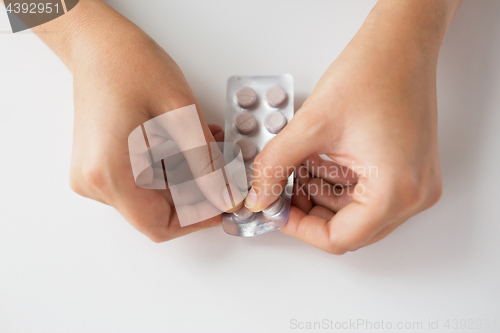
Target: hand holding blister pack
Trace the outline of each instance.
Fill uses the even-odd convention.
[[[206,142],[206,140],[195,105],[191,105],[171,111],[150,120],[133,130],[129,137],[129,151],[132,170],[136,184],[142,188],[156,190],[168,190],[180,223],[182,227],[200,222],[234,209],[240,205],[248,191],[239,189],[234,180],[237,176],[237,170],[244,168],[243,157],[238,146],[231,143]],[[223,155],[222,151],[230,151],[230,153]]]
[[[224,147],[224,155],[226,160],[234,156],[235,152],[231,150],[231,143],[235,144],[240,148],[244,166],[237,170],[233,170],[234,181],[243,194],[251,188],[253,179],[253,165],[255,156],[290,122],[294,114],[293,94],[293,79],[291,75],[286,74],[278,76],[233,76],[228,79],[226,101],[225,130],[225,140],[228,145]],[[254,213],[244,207],[233,213],[225,213],[222,217],[222,225],[224,230],[231,235],[247,237],[255,236],[278,229],[285,225],[289,216],[293,186],[294,174],[291,174],[279,198],[272,204],[261,212]]]
[[[189,106],[168,112],[149,121],[136,128],[129,136],[129,150],[132,169],[137,186],[147,189],[169,190],[181,226],[191,225],[221,214],[223,229],[230,235],[249,237],[255,236],[281,228],[288,220],[291,202],[294,174],[290,176],[279,198],[262,212],[254,213],[245,208],[242,203],[252,185],[254,157],[290,122],[294,114],[293,99],[293,78],[289,75],[251,77],[233,76],[228,81],[226,108],[225,143],[206,142],[195,105]]]

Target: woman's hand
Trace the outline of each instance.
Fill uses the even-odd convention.
[[[438,201],[442,191],[437,132],[436,71],[439,48],[445,32],[461,1],[402,1],[388,0],[379,2],[356,36],[321,78],[313,92],[287,127],[272,140],[256,158],[254,188],[246,199],[245,205],[254,211],[259,211],[271,204],[277,198],[272,189],[277,184],[283,185],[290,172],[284,175],[278,171],[294,165],[298,177],[289,222],[280,230],[331,253],[340,254],[357,249],[382,239],[410,217],[430,207]],[[317,154],[325,154],[336,162],[324,161]]]
[[[56,52],[71,70],[74,80],[75,121],[73,151],[71,166],[71,187],[78,194],[115,207],[132,225],[155,242],[164,241],[219,224],[220,216],[181,228],[169,190],[146,190],[136,185],[131,169],[128,144],[128,138],[133,129],[155,117],[184,106],[196,105],[206,141],[224,140],[221,127],[207,125],[194,96],[181,70],[165,51],[139,28],[102,2],[95,0],[81,0],[79,4],[66,15],[36,29],[37,31],[52,30],[57,34],[39,34],[42,39]]]

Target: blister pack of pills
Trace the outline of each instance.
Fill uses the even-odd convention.
[[[293,77],[288,74],[276,76],[233,76],[228,79],[225,112],[225,142],[233,143],[239,146],[245,167],[238,170],[233,175],[235,182],[243,193],[251,188],[254,174],[253,167],[254,158],[291,120],[294,114],[294,100]],[[278,200],[262,212],[254,213],[243,207],[234,213],[223,213],[222,218],[222,226],[226,233],[237,236],[252,237],[281,228],[288,220],[291,202],[294,175],[292,174],[288,179],[287,183]],[[224,154],[229,160],[235,153],[225,148]]]

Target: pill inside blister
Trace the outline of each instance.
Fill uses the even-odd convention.
[[[248,162],[254,158],[257,152],[257,148],[253,142],[247,139],[241,139],[236,142],[236,143],[239,147],[241,150],[241,152],[244,162]]]
[[[276,76],[233,76],[228,79],[226,99],[225,141],[236,144],[230,148],[224,150],[224,156],[228,161],[236,158],[243,159],[245,166],[238,166],[232,174],[237,189],[245,197],[253,184],[253,164],[256,156],[287,124],[294,116],[294,101],[293,78],[287,74]],[[289,219],[294,176],[292,173],[288,179],[278,200],[263,211],[254,213],[244,207],[235,213],[222,213],[222,226],[227,233],[231,235],[246,237],[252,237],[281,228]]]
[[[267,216],[273,216],[279,213],[283,207],[285,203],[285,200],[280,196],[276,201],[267,208],[263,210],[262,211],[263,214]]]
[[[248,112],[245,112],[238,115],[235,120],[235,125],[238,131],[242,134],[246,135],[250,134],[254,131],[257,126],[257,122],[255,118],[252,114]]]
[[[285,127],[287,123],[287,119],[286,118],[283,114],[278,111],[269,114],[266,118],[264,122],[265,126],[268,130],[270,132],[274,134],[278,133]]]
[[[273,107],[277,107],[275,108],[282,106],[286,100],[287,96],[286,92],[285,91],[282,87],[278,86],[274,86],[270,88],[269,88],[266,93],[266,99],[270,106]]]
[[[257,100],[257,95],[254,90],[248,87],[242,87],[236,94],[236,98],[239,105],[243,108],[247,109],[253,106]]]
[[[234,219],[238,222],[247,222],[252,220],[255,215],[255,213],[249,210],[244,206],[242,206],[239,210],[233,213]]]

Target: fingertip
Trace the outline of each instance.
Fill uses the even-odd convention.
[[[227,211],[227,213],[233,213],[237,211],[242,208],[243,204],[243,202],[240,202],[240,203],[236,205],[232,208]]]
[[[214,136],[218,133],[223,132],[223,131],[222,127],[216,124],[208,124],[208,126],[210,130]]]
[[[257,202],[258,196],[253,186],[248,193],[247,196],[244,201],[244,206],[251,211],[256,212],[260,211],[256,209]]]
[[[224,142],[224,132],[222,131],[220,132],[219,132],[215,134],[214,133],[214,138],[216,141],[217,142]]]

